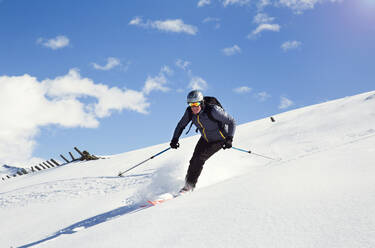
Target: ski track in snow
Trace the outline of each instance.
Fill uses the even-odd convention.
[[[144,185],[150,182],[152,177],[158,174],[158,171],[145,175],[138,175],[126,176],[121,178],[117,177],[87,177],[64,180],[53,181],[29,186],[8,192],[0,193],[0,208],[23,206],[26,206],[35,202],[52,202],[61,200],[67,198],[78,198],[97,195],[105,195],[118,192],[121,192],[138,185]],[[310,156],[315,154],[334,149],[375,136],[375,129],[369,129],[364,131],[356,133],[352,133],[347,135],[348,140],[343,143],[325,147],[313,147],[307,148],[304,152],[289,158],[285,158],[280,161],[269,161],[265,160],[265,163],[260,167],[278,166],[291,161]],[[155,194],[142,196],[143,200],[149,197],[156,197]],[[168,190],[165,190],[158,193],[162,194]],[[144,193],[146,193],[147,189],[143,189]]]
[[[121,178],[117,177],[87,177],[64,180],[53,181],[29,186],[8,192],[0,193],[0,208],[26,206],[35,202],[52,202],[62,200],[68,198],[78,198],[97,195],[105,195],[118,192],[123,192],[131,187],[135,187],[138,185],[147,185],[155,175],[158,175],[158,169],[156,172],[145,175],[138,175],[126,176]],[[334,149],[375,136],[375,129],[370,129],[357,133],[347,134],[348,139],[345,143],[324,147],[314,147],[306,149],[304,152],[289,158],[285,158],[280,161],[269,161],[265,160],[264,164],[259,167],[280,166],[291,161]],[[144,201],[148,197],[155,198],[158,194],[162,194],[169,191],[165,189],[161,189],[157,194],[147,194],[147,188],[142,191],[146,195],[140,196]]]
[[[299,154],[293,157],[286,159],[282,159],[279,164],[279,165],[302,158],[328,151],[331,151],[350,144],[362,141],[363,140],[371,138],[375,136],[375,130],[373,129],[369,129],[369,130],[356,134],[352,134],[346,135],[351,138],[345,141],[347,142],[344,142],[340,144],[336,144],[331,146],[321,147],[316,147],[305,149],[305,152]],[[276,162],[271,163],[274,165]]]
[[[132,187],[136,187],[137,185],[144,184],[150,180],[149,176],[134,176],[125,178],[115,177],[87,177],[55,181],[38,184],[3,193],[0,193],[0,208],[23,206],[26,206],[35,202],[52,202],[62,200],[68,198],[78,198],[96,195],[105,195],[118,192],[122,192]]]

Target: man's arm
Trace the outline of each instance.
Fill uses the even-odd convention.
[[[188,112],[191,111],[189,108],[187,108],[184,114],[178,123],[175,129],[172,140],[178,140],[182,133],[185,128],[190,121],[191,119],[191,114]]]

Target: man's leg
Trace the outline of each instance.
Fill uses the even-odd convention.
[[[192,157],[190,161],[190,163],[186,177],[186,182],[194,187],[197,182],[203,168],[204,163],[214,154],[222,148],[222,141],[218,142],[208,143],[202,138],[201,137],[196,146]]]

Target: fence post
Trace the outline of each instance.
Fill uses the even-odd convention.
[[[60,164],[53,159],[50,159],[50,161],[52,161],[56,166],[60,166]]]
[[[50,164],[50,167],[55,167],[51,162],[47,160],[46,162],[49,166]]]
[[[64,157],[64,156],[60,154],[60,155],[67,163],[71,162]]]
[[[74,147],[75,150],[83,157],[84,157],[84,154],[76,147]]]
[[[50,168],[50,166],[45,162],[42,163],[45,167]]]
[[[71,152],[69,152],[70,155],[72,159],[72,161],[75,161],[76,160]]]

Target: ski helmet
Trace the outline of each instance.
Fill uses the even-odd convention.
[[[201,91],[197,90],[194,90],[190,92],[189,93],[187,96],[187,103],[198,102],[202,102],[204,98],[204,97]]]

